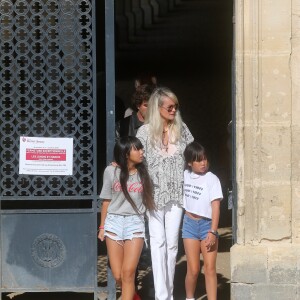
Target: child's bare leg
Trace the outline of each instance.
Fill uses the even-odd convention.
[[[218,240],[216,240],[216,242],[212,247],[210,251],[208,251],[206,246],[205,241],[201,241],[201,251],[203,256],[204,262],[204,269],[205,281],[207,296],[208,300],[216,300],[217,298],[217,281],[216,266],[216,262],[218,246]]]
[[[112,272],[117,284],[121,287],[122,285],[121,277],[123,261],[124,251],[124,242],[122,241],[116,241],[107,237],[106,238],[106,242],[109,260],[110,260],[110,265]],[[113,236],[115,234],[109,233]]]
[[[134,296],[135,292],[135,274],[143,246],[144,240],[143,238],[134,238],[131,240],[126,240],[124,246],[124,256],[122,272],[122,300],[132,300]]]
[[[194,298],[195,291],[198,277],[200,269],[200,256],[201,244],[199,240],[190,239],[184,238],[183,241],[186,255],[187,263],[187,272],[185,280],[185,282],[186,298],[190,298],[190,299]]]

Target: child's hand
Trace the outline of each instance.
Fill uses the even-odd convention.
[[[205,245],[206,247],[208,252],[211,251],[213,251],[215,248],[215,246],[217,238],[214,234],[210,233],[208,233],[206,238],[205,241]]]
[[[103,242],[105,238],[104,235],[104,229],[99,229],[98,238]]]
[[[116,167],[120,166],[114,161],[112,163],[111,161],[111,166]]]

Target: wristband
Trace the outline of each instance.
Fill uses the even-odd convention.
[[[216,230],[212,230],[212,228],[209,232],[216,236],[218,239],[219,237],[219,235],[217,231]]]
[[[100,231],[102,229],[104,229],[104,226],[99,226]]]

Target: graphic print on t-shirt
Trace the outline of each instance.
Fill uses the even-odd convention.
[[[184,175],[184,193],[183,206],[186,211],[196,214],[203,217],[211,218],[211,202],[217,199],[221,200],[223,198],[221,185],[219,180],[217,176],[210,172],[205,173],[203,176],[195,176],[195,174],[185,170]]]
[[[199,200],[203,194],[204,192],[204,187],[202,186],[194,185],[185,183],[184,186],[184,195],[186,198],[186,200]]]
[[[129,193],[133,192],[134,193],[142,193],[143,191],[143,186],[141,182],[128,182],[127,185],[127,189]],[[115,181],[113,184],[112,188],[114,192],[118,192],[122,191],[122,189],[121,185],[119,181]]]

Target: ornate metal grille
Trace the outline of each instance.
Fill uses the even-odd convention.
[[[37,197],[42,198],[62,197],[83,199],[92,196],[95,190],[94,132],[95,112],[93,75],[94,69],[93,59],[94,53],[93,49],[92,0],[0,0],[0,7],[0,108],[0,157],[1,161],[0,172],[0,197],[7,200],[12,199]],[[73,176],[45,176],[19,175],[19,136],[52,137],[72,137],[74,142]]]

